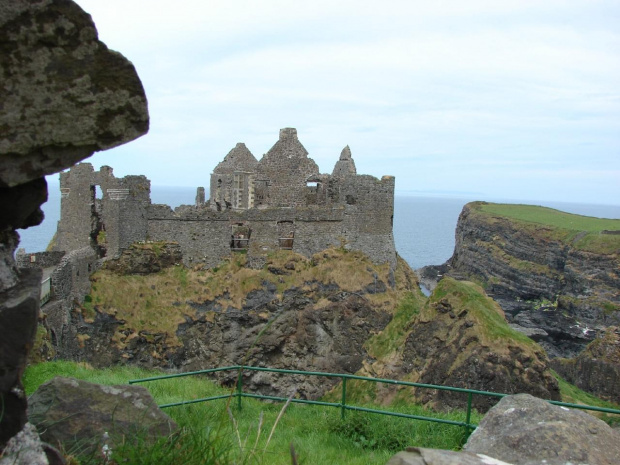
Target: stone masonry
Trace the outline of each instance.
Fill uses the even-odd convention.
[[[102,257],[117,256],[134,241],[171,240],[180,243],[185,265],[213,267],[235,252],[246,252],[252,266],[262,266],[267,254],[282,249],[292,250],[308,257],[329,247],[340,246],[364,252],[376,263],[387,263],[395,267],[396,257],[392,229],[394,198],[394,178],[388,175],[380,179],[367,175],[357,175],[349,146],[343,149],[332,175],[319,173],[318,167],[298,139],[296,129],[284,128],[274,146],[258,161],[243,143],[237,144],[215,168],[210,178],[210,200],[204,201],[204,188],[197,189],[196,205],[184,205],[173,210],[170,206],[150,203],[150,181],[143,176],[114,177],[111,168],[105,167],[95,172],[90,164],[80,164],[61,175],[61,218],[58,228],[55,250],[68,251],[90,246]]]

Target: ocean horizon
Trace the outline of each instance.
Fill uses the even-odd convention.
[[[543,206],[581,215],[605,218],[620,218],[620,205],[602,205],[546,201],[535,201],[504,199],[486,199],[476,194],[454,197],[449,194],[443,195],[437,194],[411,193],[401,194],[397,193],[395,197],[394,214],[394,238],[397,251],[414,269],[429,265],[441,265],[452,256],[455,242],[455,232],[458,216],[466,203],[477,200],[505,203],[518,203]],[[41,225],[23,230],[18,230],[21,239],[18,247],[23,248],[29,253],[44,251],[55,233],[60,215],[60,193],[58,184],[48,183],[49,199],[42,207],[45,217]],[[197,189],[189,187],[151,186],[151,202],[159,204],[166,204],[174,208],[180,205],[194,204]]]

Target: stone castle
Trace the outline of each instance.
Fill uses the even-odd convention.
[[[309,257],[326,248],[343,245],[349,249],[362,251],[376,263],[389,263],[393,268],[397,262],[392,230],[394,199],[394,178],[388,175],[380,179],[367,175],[358,175],[348,146],[344,148],[331,174],[320,174],[318,167],[299,140],[295,128],[285,128],[280,131],[279,141],[258,161],[242,142],[237,144],[215,168],[210,179],[210,199],[205,201],[205,188],[198,187],[195,205],[183,205],[173,210],[168,205],[152,204],[150,198],[150,181],[144,176],[115,177],[110,167],[105,166],[96,172],[89,163],[79,164],[60,175],[61,213],[54,249],[67,252],[88,247],[94,249],[99,257],[113,257],[136,241],[172,240],[180,244],[185,265],[213,267],[233,253],[241,251],[247,253],[249,266],[260,267],[268,254],[280,249],[288,249]]]

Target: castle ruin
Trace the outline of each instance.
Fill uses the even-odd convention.
[[[394,176],[385,176],[380,179],[367,175],[358,175],[348,146],[344,148],[331,175],[319,173],[318,167],[299,140],[295,128],[285,128],[280,131],[279,141],[258,161],[243,143],[237,144],[215,168],[210,178],[210,198],[206,202],[204,188],[198,187],[195,205],[183,205],[173,210],[170,206],[150,203],[150,181],[144,176],[114,177],[112,168],[105,166],[96,172],[89,163],[79,164],[60,175],[61,213],[54,250],[70,251],[90,247],[101,257],[115,257],[133,242],[152,240],[171,240],[180,243],[185,266],[200,264],[212,268],[235,252],[247,252],[249,266],[261,267],[269,253],[282,249],[292,250],[308,257],[329,247],[342,246],[365,253],[376,263],[389,263],[393,269],[397,261],[392,230],[394,202]]]

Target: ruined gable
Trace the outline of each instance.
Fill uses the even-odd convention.
[[[285,128],[280,130],[279,140],[274,145],[263,157],[257,167],[256,184],[257,191],[259,195],[263,190],[268,192],[268,199],[257,198],[256,206],[263,204],[275,207],[289,207],[305,205],[305,195],[308,179],[319,174],[318,166],[312,159],[308,157],[308,153],[304,146],[299,142],[296,128]]]
[[[210,178],[210,204],[212,209],[220,211],[230,209],[247,209],[253,207],[254,195],[254,180],[256,169],[258,162],[254,156],[247,148],[244,143],[238,143],[215,168]]]

